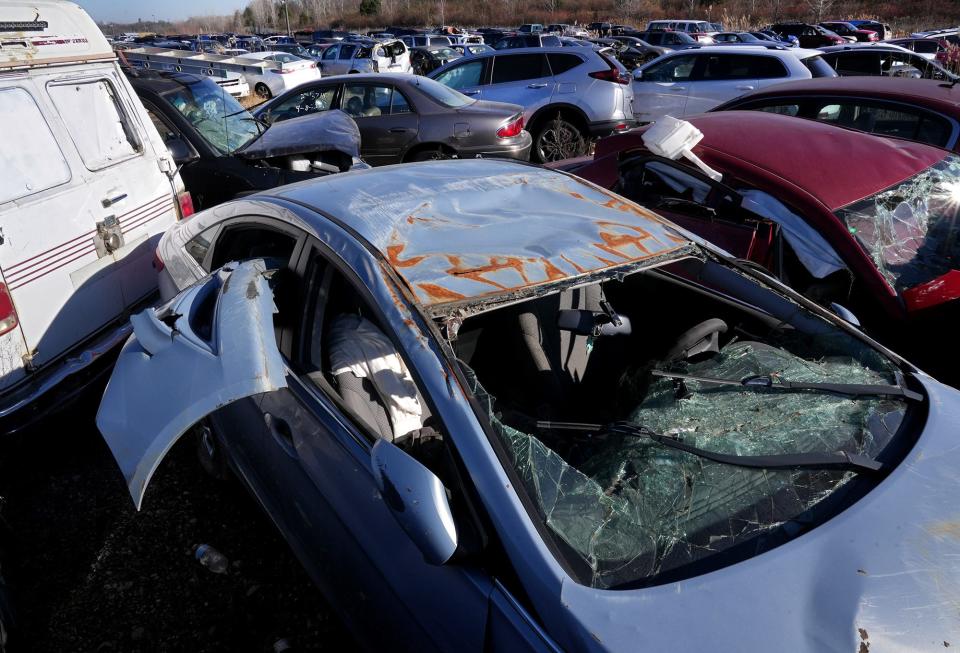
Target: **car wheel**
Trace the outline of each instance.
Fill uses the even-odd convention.
[[[359,71],[355,70],[350,70],[348,74],[359,74]]]
[[[232,478],[232,474],[222,449],[213,434],[211,424],[204,420],[193,427],[196,443],[196,454],[201,466],[206,473],[213,478],[220,481],[227,481]]]
[[[440,148],[433,149],[428,149],[419,151],[415,153],[410,157],[410,161],[416,162],[419,161],[429,161],[450,159],[451,155]]]
[[[264,100],[268,100],[272,97],[272,93],[268,86],[264,82],[260,82],[255,85],[255,94],[260,98]]]
[[[576,126],[565,120],[558,113],[557,117],[544,123],[534,138],[534,152],[539,162],[546,162],[557,161],[577,157],[586,152],[586,140]]]

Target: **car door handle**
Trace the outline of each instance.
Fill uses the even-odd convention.
[[[268,430],[275,440],[285,452],[288,455],[293,458],[297,457],[296,449],[294,445],[292,431],[288,423],[282,419],[265,412],[263,416],[264,422]]]
[[[547,87],[547,83],[532,83],[527,86],[527,88],[534,89],[538,89]]]
[[[407,128],[397,127],[393,128],[390,128],[388,132],[398,134],[406,133],[409,131]]]
[[[752,85],[740,85],[736,86],[737,91],[738,90],[743,90],[745,91],[750,90],[754,90],[754,86]]]
[[[117,203],[127,198],[128,195],[126,193],[122,193],[110,198],[106,198],[102,199],[101,203],[104,208],[108,208],[112,205]]]
[[[465,95],[471,96],[479,94],[479,90],[462,90],[461,93]]]

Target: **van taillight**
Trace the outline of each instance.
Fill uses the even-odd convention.
[[[6,284],[0,283],[0,335],[7,333],[18,326],[18,318]]]
[[[588,73],[589,76],[593,78],[626,85],[630,84],[631,79],[629,75],[621,73],[621,70],[608,57],[601,53],[597,53],[604,62],[608,64],[609,69]]]
[[[496,133],[498,138],[509,138],[517,136],[522,132],[524,125],[524,118],[523,114],[519,114],[498,129]]]
[[[178,194],[178,201],[181,219],[186,219],[195,213],[191,194],[187,191]]]

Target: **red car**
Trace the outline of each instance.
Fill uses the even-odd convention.
[[[642,128],[599,141],[593,159],[556,165],[653,209],[752,265],[760,265],[799,292],[842,313],[851,310],[867,330],[944,376],[956,371],[940,350],[944,328],[960,314],[960,232],[956,224],[960,202],[960,156],[936,147],[900,139],[880,137],[814,121],[765,112],[722,111],[688,119],[704,136],[692,152],[723,177],[715,182],[686,159],[675,161],[653,155],[642,143]],[[960,354],[956,346],[947,354]]]

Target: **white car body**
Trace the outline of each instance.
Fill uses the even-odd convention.
[[[250,72],[246,74],[247,83],[253,88],[255,93],[261,94],[258,90],[258,85],[263,84],[269,89],[270,96],[276,96],[305,83],[321,79],[321,71],[316,62],[298,57],[289,53],[276,51],[267,51],[247,54],[244,58],[253,59],[258,59],[276,62],[277,66],[261,72]]]
[[[805,49],[773,49],[762,46],[718,46],[673,51],[637,69],[632,86],[634,92],[633,107],[634,115],[639,122],[652,122],[665,115],[680,117],[704,112],[743,94],[781,82],[813,77],[811,72],[804,64],[802,60],[820,55],[820,51]],[[730,58],[732,62],[738,55],[750,57],[750,65],[769,71],[769,77],[761,74],[715,80],[690,78],[695,71],[700,58],[715,57]],[[757,57],[763,57],[766,61],[758,63]],[[740,63],[746,60],[736,59]]]

